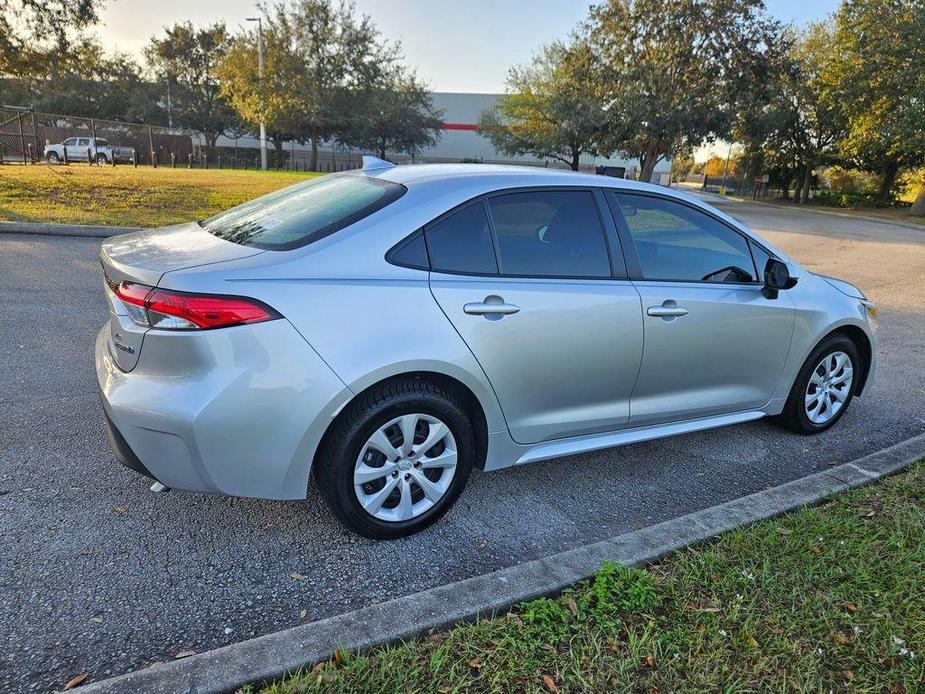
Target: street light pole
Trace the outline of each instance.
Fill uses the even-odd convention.
[[[264,75],[264,43],[262,29],[262,17],[253,17],[246,20],[258,22],[258,76],[261,88],[261,99],[262,99]],[[262,117],[259,125],[260,131],[261,170],[267,170],[267,146],[266,129],[264,121]]]

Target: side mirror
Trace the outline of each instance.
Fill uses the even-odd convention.
[[[788,266],[783,262],[774,258],[769,258],[764,269],[764,286],[762,290],[763,294],[769,299],[778,299],[779,291],[790,289],[797,284],[797,278],[790,277]]]

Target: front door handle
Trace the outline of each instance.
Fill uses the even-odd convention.
[[[660,306],[649,306],[647,309],[647,316],[670,318],[674,318],[684,316],[688,314],[688,310],[684,307],[678,306],[676,301],[670,299],[665,301]]]
[[[490,295],[481,302],[465,304],[463,308],[464,312],[469,315],[483,315],[490,318],[499,318],[506,315],[514,314],[520,311],[520,307],[515,305],[504,302],[502,297],[495,295]]]

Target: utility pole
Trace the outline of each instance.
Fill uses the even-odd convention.
[[[262,29],[262,17],[247,18],[247,21],[256,21],[258,24],[258,77],[261,89],[261,99],[263,92],[264,70],[264,43]],[[261,170],[267,170],[267,154],[266,129],[264,121],[262,117],[259,125],[260,132]]]

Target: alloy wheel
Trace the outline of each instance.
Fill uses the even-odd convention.
[[[458,456],[456,441],[449,427],[435,416],[415,412],[397,417],[378,428],[369,438],[361,449],[354,468],[354,491],[363,509],[377,519],[389,522],[407,521],[419,516],[440,501],[449,489],[456,471]]]
[[[836,416],[843,407],[851,391],[853,380],[853,368],[851,358],[844,351],[836,351],[825,356],[812,372],[804,397],[804,406],[807,417],[813,424],[820,425],[826,424]]]

